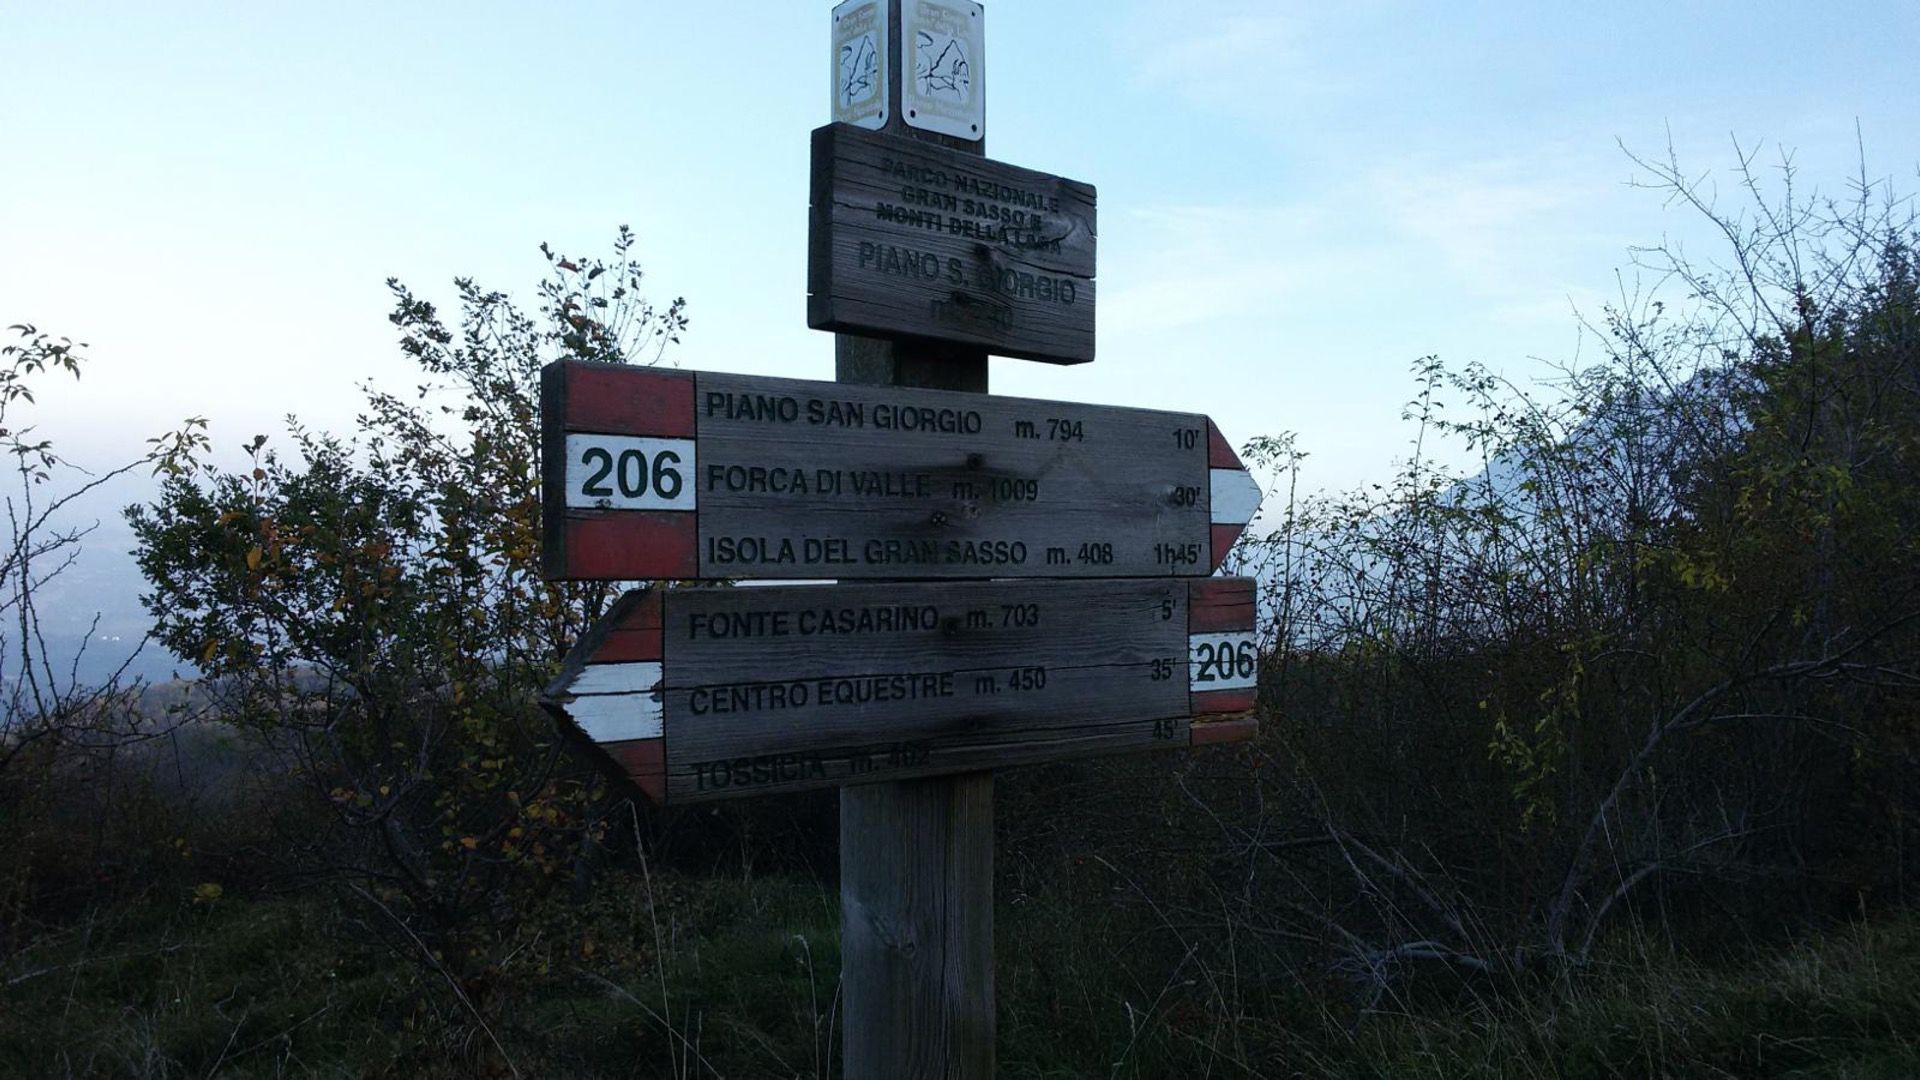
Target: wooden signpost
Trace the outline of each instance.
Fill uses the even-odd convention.
[[[987,353],[1073,364],[1094,359],[1095,190],[1089,185],[985,159],[984,9],[972,0],[845,0],[833,10],[833,124],[813,134],[808,323],[836,332],[836,383],[562,362],[542,377],[544,569],[549,579],[836,579],[850,583],[723,589],[656,587],[628,592],[573,649],[543,701],[608,767],[663,805],[840,786],[844,1075],[857,1080],[990,1077],[994,1071],[992,770],[1009,765],[1251,739],[1257,667],[1254,583],[1211,576],[1258,508],[1259,489],[1211,421],[1195,414],[987,397]]]
[[[1096,195],[1093,186],[917,141],[836,123],[813,132],[808,325],[853,333],[933,338],[976,345],[998,354],[1062,364],[1086,363],[1094,358]]]
[[[554,579],[1122,577],[1205,576],[1217,568],[1257,508],[1259,489],[1211,421],[1201,415],[900,388],[560,362],[545,370],[542,388],[546,574]]]
[[[915,583],[722,589],[651,589],[629,592],[577,647],[546,699],[641,789],[660,803],[674,804],[1234,740],[1250,735],[1256,665],[1253,583],[1246,578],[1180,580]]]

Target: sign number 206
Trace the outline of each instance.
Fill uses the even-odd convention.
[[[695,467],[694,441],[688,440],[569,433],[566,439],[567,504],[570,508],[611,509],[691,510],[695,508],[694,488],[687,482]]]
[[[1251,688],[1256,684],[1258,671],[1258,652],[1254,636],[1247,632],[1193,634],[1189,640],[1190,686],[1192,690],[1218,690]]]

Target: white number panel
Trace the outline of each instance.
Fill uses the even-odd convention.
[[[571,509],[664,510],[691,511],[696,508],[695,440],[571,433],[566,436],[566,506]]]
[[[1235,632],[1193,634],[1189,636],[1190,691],[1203,691],[1253,688],[1256,684],[1259,666],[1257,646],[1253,632]]]

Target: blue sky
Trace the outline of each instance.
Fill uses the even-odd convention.
[[[83,461],[113,461],[188,414],[206,414],[228,447],[296,412],[316,427],[347,427],[363,381],[412,385],[385,318],[389,274],[438,299],[460,273],[531,299],[543,239],[566,251],[603,251],[620,223],[634,226],[657,299],[686,296],[694,326],[670,360],[686,367],[831,379],[831,338],[804,326],[807,134],[827,117],[828,0],[660,4],[13,4],[0,19],[8,59],[0,80],[0,324],[25,320],[92,342],[94,363],[82,383],[46,393],[41,426]],[[1769,165],[1790,149],[1807,181],[1838,189],[1857,170],[1856,123],[1871,173],[1914,191],[1920,122],[1920,3],[1621,3],[1617,4],[987,0],[989,156],[1094,183],[1100,190],[1099,360],[1073,369],[996,359],[995,392],[1210,412],[1232,440],[1290,429],[1310,454],[1309,488],[1382,480],[1406,446],[1399,416],[1414,359],[1431,352],[1527,379],[1581,347],[1575,315],[1617,294],[1629,247],[1670,237],[1709,251],[1695,218],[1625,184],[1636,172],[1617,144],[1660,156],[1670,140],[1685,167],[1726,183],[1736,137]]]

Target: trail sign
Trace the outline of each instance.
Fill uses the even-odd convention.
[[[1200,577],[1214,572],[1257,509],[1260,491],[1210,419],[1193,414],[923,390],[556,361],[545,369],[542,380],[544,569],[551,579],[1089,578]]]
[[[886,0],[846,0],[833,9],[832,119],[867,129],[882,129],[888,121],[889,83],[889,6]]]
[[[904,118],[908,126],[970,141],[983,139],[985,128],[985,61],[984,8],[970,0],[910,0],[902,5],[903,23],[902,47],[912,55],[901,62],[909,74],[903,88]]]
[[[1067,364],[1094,359],[1096,193],[1093,186],[907,138],[834,123],[813,133],[808,325],[820,329],[885,336],[921,337],[978,346],[996,354]]]
[[[543,702],[598,747],[605,759],[659,802],[673,804],[1251,738],[1256,668],[1254,582],[1248,578],[1185,581],[936,582],[717,589],[655,588],[627,593],[572,651]]]

